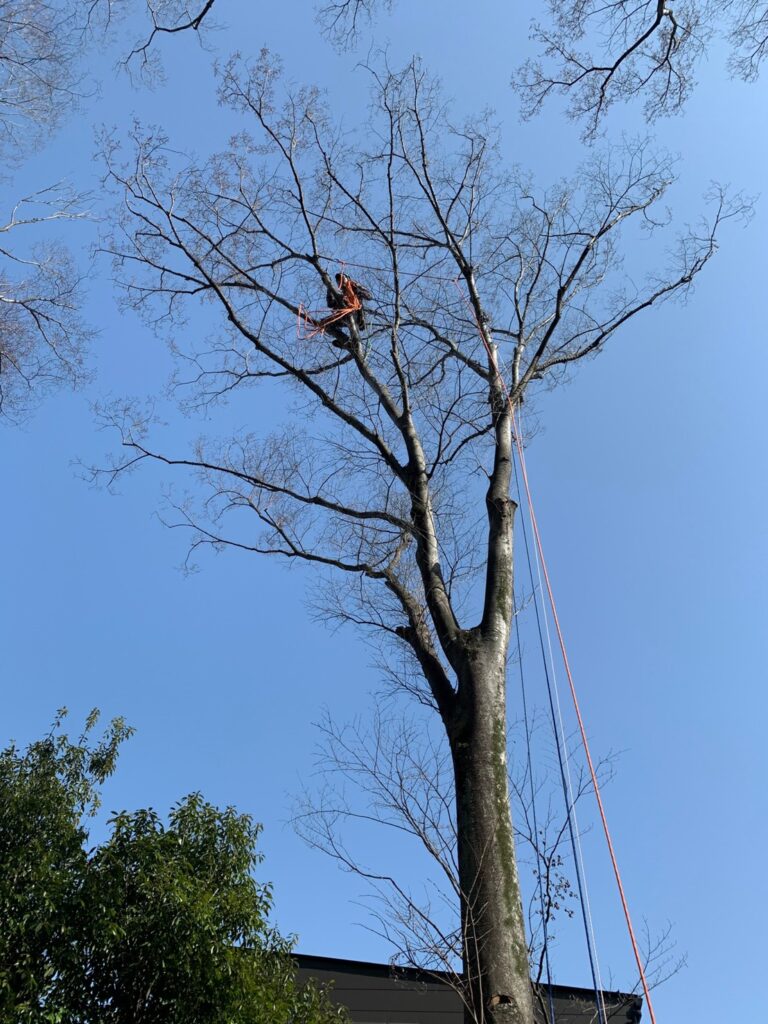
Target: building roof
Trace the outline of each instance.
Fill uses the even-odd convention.
[[[411,968],[394,968],[385,964],[294,953],[300,981],[314,980],[332,984],[331,997],[336,1003],[346,1007],[354,1024],[463,1024],[463,1011],[459,996],[449,984],[447,972],[426,972]],[[594,1024],[597,1020],[594,990],[552,985],[556,1024]],[[604,998],[609,1024],[638,1024],[641,1019],[642,1002],[639,996],[618,992],[604,992]],[[539,1011],[538,1019],[545,1023],[544,1015]],[[546,990],[543,998],[548,1002]]]

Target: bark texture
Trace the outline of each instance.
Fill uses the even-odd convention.
[[[506,668],[513,612],[513,529],[515,505],[510,496],[513,451],[511,405],[497,370],[496,350],[487,328],[483,327],[492,377],[489,392],[495,434],[494,463],[486,498],[488,544],[484,608],[480,626],[464,638],[458,690],[456,724],[446,721],[454,766],[459,873],[462,896],[462,929],[464,937],[464,971],[469,999],[466,1014],[467,1023],[484,1021],[534,1024],[525,924],[516,861],[510,801],[507,755]]]
[[[508,785],[506,741],[505,663],[479,655],[468,679],[469,698],[468,721],[464,731],[451,743],[455,780],[460,883],[463,892],[462,923],[465,945],[464,965],[470,1003],[465,1013],[466,1022],[499,1021],[527,1024],[534,1021],[524,920],[515,854]]]

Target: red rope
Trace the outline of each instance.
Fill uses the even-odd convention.
[[[341,320],[349,315],[358,311],[362,306],[358,299],[356,304],[341,309],[328,316],[320,318],[313,312],[307,310],[304,306],[300,305],[297,314],[297,338],[309,339],[323,334],[328,326]]]
[[[505,381],[499,369],[495,352],[489,343],[483,328],[456,280],[455,284],[465,302],[469,305],[490,363],[503,390],[512,420],[513,435],[524,482],[528,507],[558,639],[583,746],[616,881],[634,956],[639,973],[642,987],[652,1024],[657,1024],[643,963],[633,925],[603,803],[601,792],[593,762],[586,732],[557,611],[553,590],[548,572],[533,504],[523,448],[514,407]]]
[[[323,335],[327,327],[342,320],[351,314],[359,311],[362,307],[361,301],[353,288],[349,290],[342,289],[342,296],[347,299],[349,305],[326,316],[319,316],[318,311],[310,311],[304,307],[303,303],[299,305],[297,312],[297,339],[302,338],[308,340],[319,335]],[[344,280],[345,261],[340,262],[342,281]]]
[[[609,828],[596,772],[594,766],[561,628],[552,587],[544,556],[542,543],[534,510],[529,484],[525,459],[514,410],[510,403],[515,442],[521,467],[525,487],[530,518],[533,528],[558,639],[583,746],[615,877],[633,951],[652,1024],[657,1024],[644,967],[640,953]]]

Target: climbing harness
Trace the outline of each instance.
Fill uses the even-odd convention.
[[[307,340],[323,335],[328,327],[341,321],[350,315],[362,311],[362,302],[351,279],[344,272],[345,263],[341,263],[339,289],[345,305],[341,308],[333,311],[330,315],[321,315],[319,311],[309,311],[300,303],[297,313],[297,338]]]

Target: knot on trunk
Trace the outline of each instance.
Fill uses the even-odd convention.
[[[509,495],[496,493],[491,489],[486,496],[486,503],[488,507],[494,511],[501,517],[509,514],[517,508],[517,504]]]
[[[500,1005],[510,1005],[514,1002],[511,997],[505,994],[494,994],[489,1001],[489,1008],[494,1008]]]
[[[503,1007],[512,1006],[513,999],[511,995],[506,995],[502,992],[500,992],[495,995],[490,996],[488,1000],[488,1006],[490,1010],[494,1010],[498,1007]]]
[[[489,1020],[496,1022],[506,1022],[506,1024],[521,1024],[528,1019],[522,1011],[520,1006],[514,1001],[512,997],[504,993],[493,994],[488,1003],[488,1014]]]

